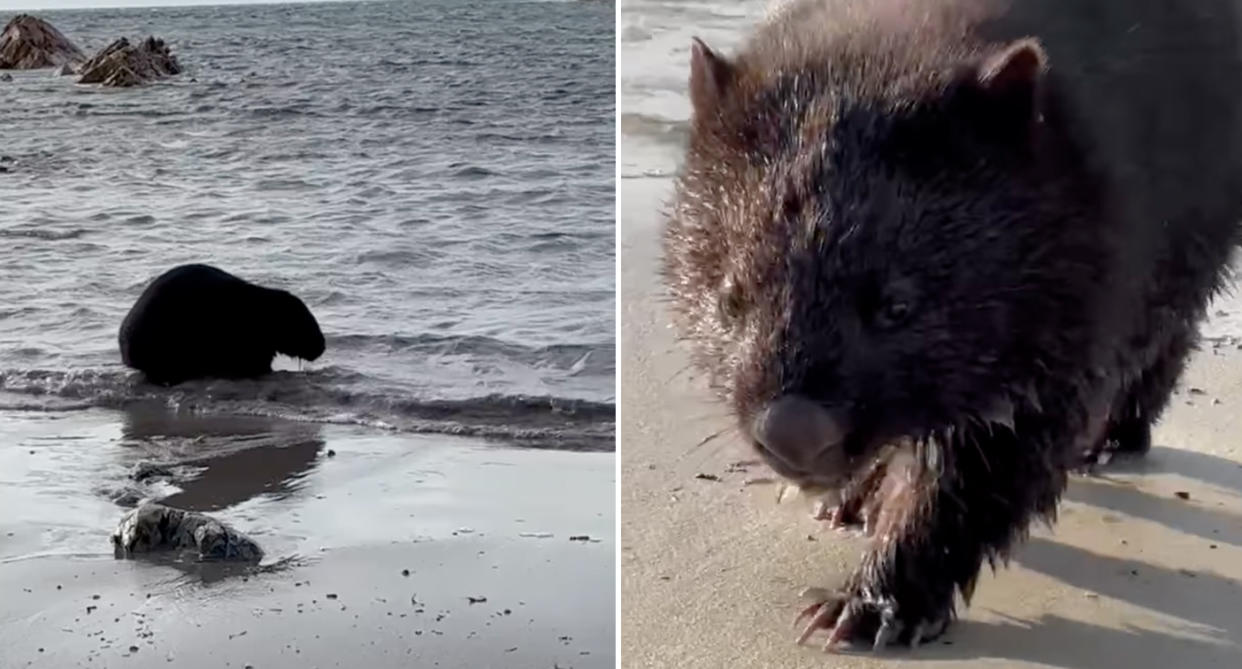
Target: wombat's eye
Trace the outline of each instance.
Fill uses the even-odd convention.
[[[739,288],[727,280],[721,290],[718,300],[718,307],[722,320],[729,324],[735,323],[742,318],[745,308],[744,301]]]
[[[898,326],[905,322],[909,317],[912,309],[910,304],[907,300],[895,299],[885,299],[881,305],[877,315],[877,324],[884,328],[890,328]]]

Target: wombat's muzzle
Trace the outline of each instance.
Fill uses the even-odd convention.
[[[767,404],[756,414],[751,427],[751,433],[761,452],[771,460],[774,468],[783,475],[799,478],[809,475],[816,478],[827,476],[834,477],[843,475],[844,455],[842,447],[849,430],[847,418],[805,397],[797,395],[785,395]]]

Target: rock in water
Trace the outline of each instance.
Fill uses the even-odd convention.
[[[21,70],[57,67],[67,64],[75,64],[83,62],[86,58],[85,54],[54,27],[45,21],[30,15],[21,14],[11,20],[0,35],[0,69],[17,69]]]
[[[258,562],[263,556],[263,551],[254,541],[225,523],[200,513],[178,509],[154,503],[147,503],[129,512],[122,519],[112,537],[113,544],[119,557],[131,557],[136,554],[160,551],[181,551],[196,552],[199,560],[222,560],[244,562]]]
[[[98,83],[105,86],[124,87],[140,85],[156,79],[181,73],[181,67],[163,40],[153,37],[149,37],[135,45],[126,38],[120,38],[103,49],[78,69],[81,77],[77,83],[88,84]]]

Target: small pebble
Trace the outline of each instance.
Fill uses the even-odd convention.
[[[337,455],[336,454],[335,450],[331,449],[330,448],[327,452],[327,456],[330,457],[334,457]]]
[[[813,601],[827,601],[831,598],[831,594],[827,589],[819,587],[806,587],[798,594],[801,599]]]
[[[402,573],[402,575],[407,577],[411,574],[409,569],[403,569],[401,573]]]
[[[337,599],[338,595],[334,593],[330,593],[325,596],[329,599],[333,600]]]
[[[696,479],[712,481],[720,481],[720,479],[717,475],[705,473],[700,473],[695,476]]]

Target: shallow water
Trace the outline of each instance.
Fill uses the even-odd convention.
[[[121,35],[155,34],[167,40],[187,70],[181,77],[137,90],[108,90],[78,85],[44,71],[14,73],[14,82],[0,85],[0,396],[0,410],[74,411],[157,399],[184,408],[380,426],[403,431],[475,434],[555,447],[612,448],[614,367],[613,12],[607,3],[431,0],[426,2],[204,7],[51,12],[42,15],[89,53]],[[150,387],[121,366],[115,337],[121,320],[148,280],[183,262],[208,262],[258,283],[291,290],[309,304],[327,336],[328,353],[310,365],[279,359],[279,373],[263,381],[190,383],[170,391]]]
[[[741,0],[737,2],[686,2],[675,0],[625,0],[620,6],[618,37],[620,48],[620,125],[626,148],[619,161],[621,178],[662,177],[674,173],[681,163],[690,112],[687,86],[692,38],[701,38],[713,49],[725,54],[732,54],[751,29],[773,8],[779,6],[781,0]]]

